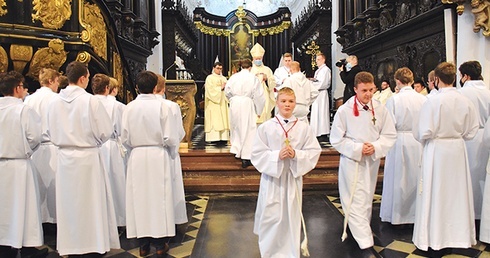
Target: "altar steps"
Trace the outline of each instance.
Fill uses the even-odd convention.
[[[252,166],[245,169],[241,167],[241,160],[236,158],[230,153],[228,148],[210,150],[204,149],[189,149],[180,151],[184,183],[186,192],[226,192],[249,191],[258,191],[260,180],[260,173]],[[306,175],[303,182],[305,190],[331,190],[337,188],[338,172],[339,160],[340,156],[338,152],[331,148],[323,150],[317,165],[315,169]],[[381,186],[382,178],[382,172],[378,177],[378,186]]]

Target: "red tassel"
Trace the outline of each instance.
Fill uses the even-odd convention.
[[[354,102],[353,108],[354,116],[357,117],[359,116],[359,112],[357,104],[357,97],[356,95]]]

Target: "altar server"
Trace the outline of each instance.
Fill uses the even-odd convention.
[[[368,72],[359,72],[354,78],[354,90],[356,94],[339,108],[334,118],[330,139],[332,146],[341,153],[339,167],[339,192],[342,205],[345,215],[342,241],[347,237],[346,231],[347,225],[360,248],[366,253],[373,255],[378,255],[373,248],[374,243],[372,231],[370,225],[372,210],[372,203],[378,176],[378,172],[381,158],[385,156],[396,141],[396,131],[393,121],[386,108],[377,101],[373,101],[372,97],[376,87],[374,83],[373,75]]]
[[[102,103],[94,96],[84,91],[88,85],[90,73],[86,65],[80,62],[74,61],[69,64],[65,70],[70,84],[52,99],[48,109],[48,125],[49,135],[53,144],[58,147],[58,170],[56,175],[57,239],[57,248],[60,255],[75,255],[93,253],[101,255],[107,252],[112,248],[120,248],[114,209],[112,203],[112,194],[109,181],[104,169],[100,148],[102,144],[108,140],[113,132],[112,123]]]
[[[468,248],[476,244],[472,184],[465,141],[471,139],[478,133],[478,119],[474,105],[453,86],[455,80],[456,70],[454,64],[444,62],[435,67],[435,84],[439,89],[439,94],[428,99],[423,106],[418,123],[413,128],[414,137],[424,145],[423,153],[422,170],[418,183],[413,241],[417,248],[426,251],[430,248],[434,250],[440,250],[448,247],[461,248]]]
[[[260,187],[255,216],[254,233],[258,235],[260,252],[262,257],[300,257],[300,251],[302,192],[302,177],[316,167],[321,152],[321,148],[314,134],[306,121],[301,121],[292,114],[295,107],[295,97],[293,89],[285,87],[279,90],[276,104],[280,112],[273,118],[259,126],[254,142],[252,154],[252,163],[261,174]]]
[[[331,84],[331,71],[329,67],[325,63],[325,55],[322,53],[318,53],[316,56],[316,63],[318,67],[315,73],[313,84],[313,86],[317,88],[319,92],[318,96],[314,102],[313,102],[311,107],[310,124],[313,130],[314,134],[318,137],[325,135],[325,136],[330,133],[330,110],[328,89],[330,88]]]

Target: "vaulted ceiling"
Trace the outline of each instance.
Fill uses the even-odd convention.
[[[207,12],[217,15],[222,16],[226,16],[230,12],[237,9],[239,5],[240,6],[244,6],[244,8],[250,10],[258,16],[262,16],[267,15],[273,13],[277,11],[279,7],[287,6],[289,8],[292,15],[293,22],[310,0],[184,0],[189,10],[193,10],[197,7],[204,7]]]

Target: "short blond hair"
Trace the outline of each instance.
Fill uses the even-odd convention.
[[[278,100],[279,96],[284,95],[291,95],[295,96],[294,90],[288,87],[283,87],[285,88],[281,88],[277,93],[277,98]]]
[[[165,85],[166,81],[165,77],[159,74],[157,74],[158,80],[157,79],[157,84],[155,88],[155,92],[160,92],[165,91]]]
[[[403,84],[405,85],[412,84],[414,80],[413,72],[407,67],[403,67],[398,69],[397,69],[394,75],[394,78],[399,81]]]
[[[300,65],[300,63],[296,61],[292,61],[291,63],[290,70],[293,71],[293,70],[295,71],[299,71],[301,70]]]
[[[119,89],[119,84],[118,80],[112,77],[110,77],[109,80],[110,80],[109,83],[109,92],[112,92],[115,88]]]
[[[49,68],[41,68],[41,70],[39,72],[39,80],[40,84],[44,86],[48,85],[50,80],[53,81],[58,77],[62,76],[61,75],[61,73],[53,69]]]

